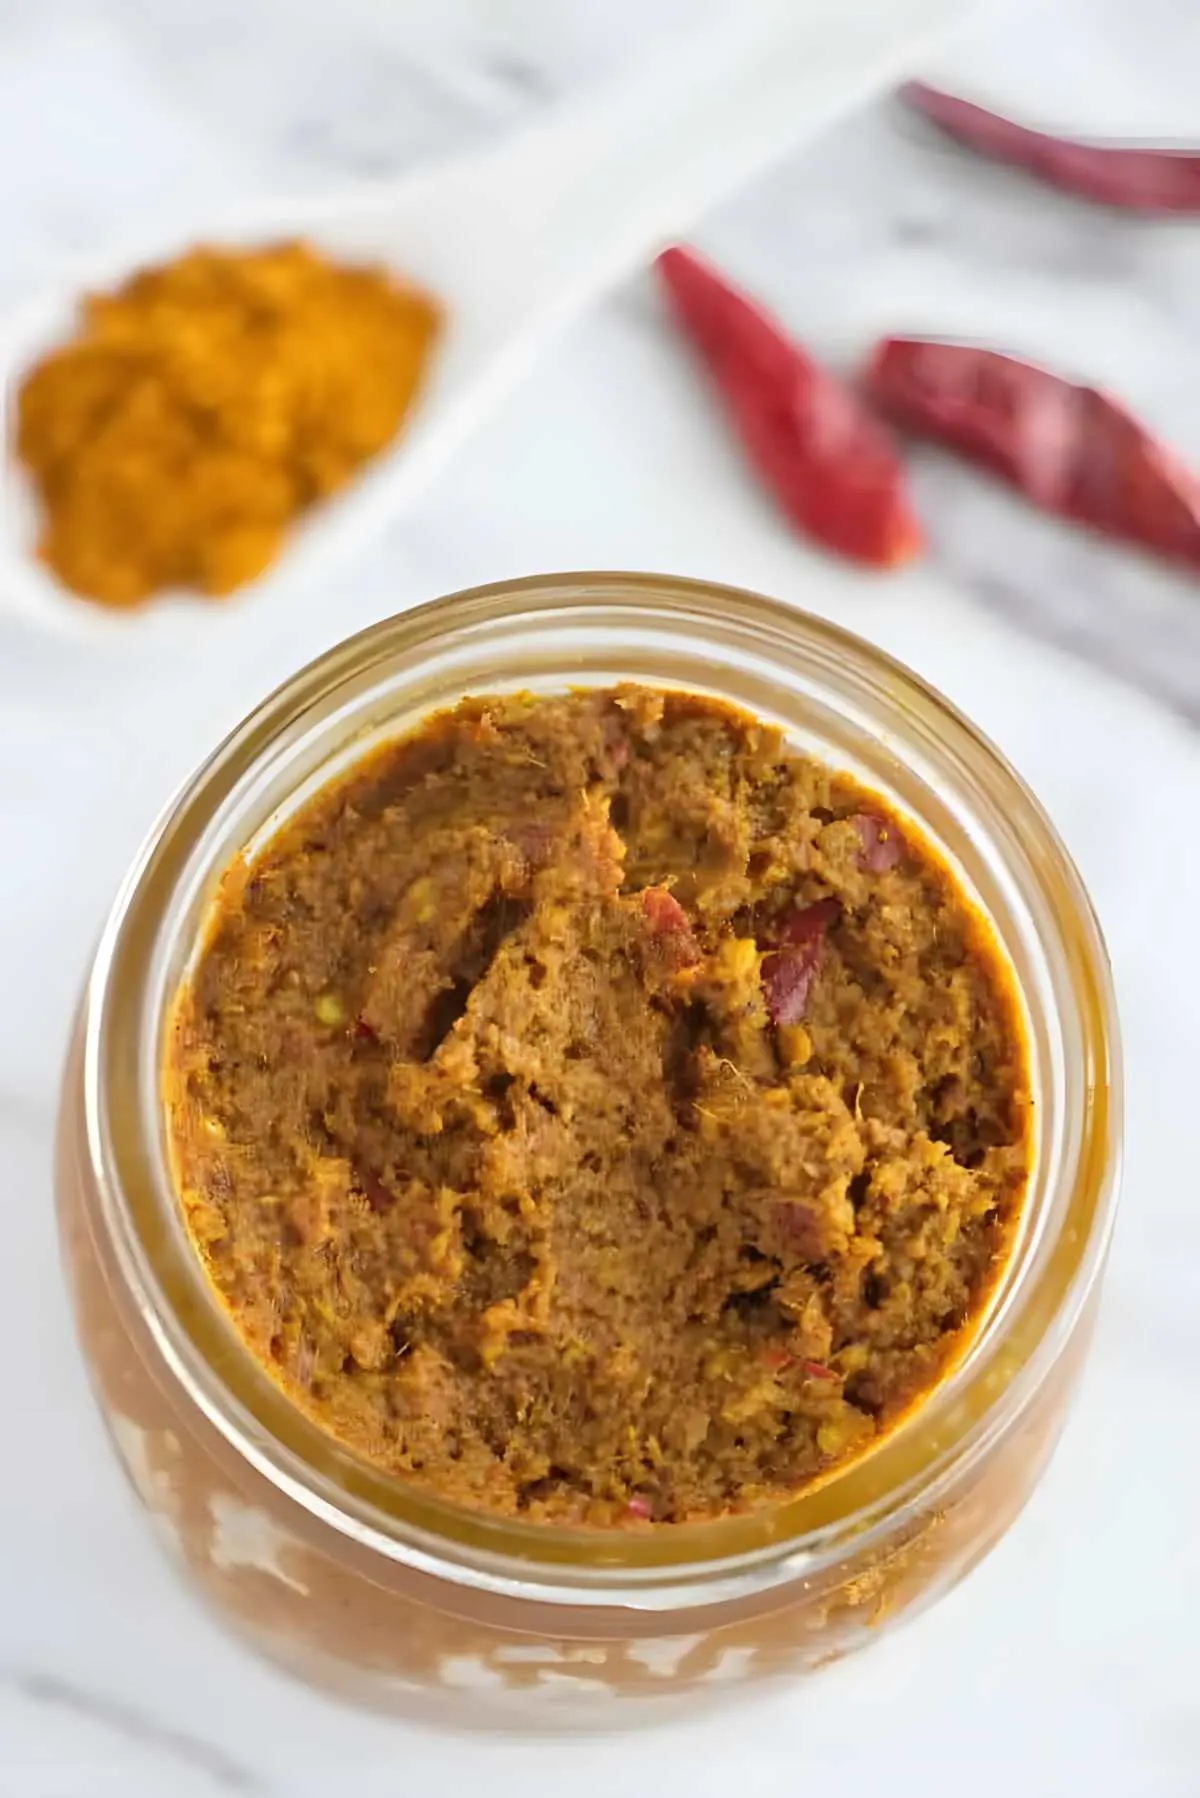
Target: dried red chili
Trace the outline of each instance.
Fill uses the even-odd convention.
[[[641,894],[642,910],[650,936],[664,956],[676,967],[689,967],[700,959],[700,950],[693,934],[687,914],[677,900],[664,888],[648,887]]]
[[[690,932],[690,924],[686,911],[667,889],[660,887],[647,887],[640,893],[643,913],[652,932],[659,934]]]
[[[812,944],[823,938],[826,932],[840,921],[842,910],[840,901],[830,896],[799,907],[794,907],[785,913],[773,927],[770,934],[773,945],[803,946]]]
[[[981,154],[1021,168],[1062,189],[1114,207],[1156,214],[1200,212],[1200,151],[1131,145],[1103,145],[1073,140],[1033,130],[978,105],[917,81],[900,88],[901,97],[948,135]]]
[[[1172,560],[1200,567],[1200,480],[1113,400],[1094,388],[1076,385],[1041,367],[993,352],[953,343],[892,338],[878,345],[866,374],[866,387],[879,406],[900,426],[953,447],[1004,477],[1043,509],[1138,544]]]
[[[796,1359],[786,1346],[779,1344],[768,1345],[763,1355],[764,1364],[773,1372],[781,1372],[792,1367],[798,1367],[804,1378],[831,1381],[839,1379],[839,1374],[825,1363],[809,1359]]]
[[[832,1381],[839,1377],[836,1371],[823,1363],[807,1359],[801,1361],[800,1365],[803,1372],[806,1376],[811,1378]]]
[[[922,546],[921,532],[908,500],[905,474],[886,430],[868,413],[855,393],[818,364],[773,318],[688,249],[673,247],[659,256],[658,267],[675,317],[688,335],[722,397],[750,463],[788,518],[806,535],[845,556],[876,566],[895,566],[913,559]]]
[[[769,940],[776,947],[764,957],[761,967],[761,980],[767,1013],[776,1025],[790,1026],[800,1022],[805,1013],[809,996],[820,966],[826,933],[841,917],[841,904],[836,899],[828,898],[789,911],[769,930]]]
[[[890,822],[871,813],[857,813],[851,819],[862,844],[859,860],[864,870],[875,873],[886,872],[897,866],[903,854],[904,844],[899,832]]]
[[[791,1250],[805,1260],[815,1262],[823,1260],[829,1249],[828,1235],[821,1214],[812,1206],[801,1201],[783,1200],[775,1206],[775,1216],[777,1227]]]
[[[396,1194],[379,1179],[370,1169],[360,1168],[356,1173],[355,1182],[367,1201],[372,1211],[378,1213],[390,1210],[398,1200]]]

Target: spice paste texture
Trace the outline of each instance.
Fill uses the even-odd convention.
[[[467,1507],[550,1522],[626,1526],[712,1517],[782,1499],[867,1446],[929,1389],[962,1346],[1008,1247],[1028,1173],[1028,1071],[1013,990],[984,928],[940,862],[859,786],[785,747],[778,731],[707,698],[632,688],[537,699],[522,695],[471,700],[372,755],[306,805],[249,869],[227,876],[194,976],[178,997],[164,1077],[174,1168],[191,1237],[244,1342],[297,1404],[346,1445],[386,1471]]]

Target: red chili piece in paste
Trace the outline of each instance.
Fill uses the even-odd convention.
[[[372,1171],[359,1168],[355,1176],[356,1184],[363,1193],[372,1211],[379,1213],[392,1209],[396,1202],[396,1195]]]
[[[794,1025],[802,1020],[819,967],[826,933],[841,915],[840,902],[830,898],[793,910],[776,929],[775,940],[781,945],[763,959],[761,973],[766,1009],[776,1025]]]
[[[789,1200],[780,1201],[775,1210],[777,1226],[791,1251],[807,1261],[816,1262],[824,1259],[828,1247],[827,1232],[822,1216],[815,1208],[801,1201]]]
[[[769,954],[762,963],[762,978],[766,1008],[773,1022],[778,1025],[792,1025],[800,1022],[804,1016],[810,992],[817,970],[818,955],[815,947],[812,952],[805,950],[785,950]]]
[[[840,919],[842,907],[837,899],[828,897],[794,909],[786,915],[778,927],[776,941],[782,944],[803,946],[818,942]]]
[[[833,1381],[838,1378],[837,1372],[825,1364],[811,1359],[795,1359],[786,1346],[776,1344],[768,1346],[763,1355],[763,1361],[771,1371],[780,1372],[793,1365],[797,1366],[802,1374],[807,1378]]]
[[[857,813],[851,819],[860,838],[862,846],[859,859],[862,867],[871,873],[883,873],[889,871],[899,863],[903,850],[903,841],[895,826],[888,821],[870,813]]]
[[[836,1371],[823,1363],[812,1360],[803,1360],[800,1364],[801,1368],[805,1375],[811,1378],[833,1381],[838,1378]]]
[[[651,934],[671,962],[681,967],[692,965],[700,959],[700,950],[695,940],[687,914],[679,903],[665,888],[650,887],[643,890],[641,897],[642,909]]]

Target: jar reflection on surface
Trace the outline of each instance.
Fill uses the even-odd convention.
[[[1120,1130],[1116,1030],[1103,946],[1077,877],[1037,807],[994,751],[926,687],[865,644],[755,596],[648,576],[554,576],[456,596],[384,624],[329,653],[264,704],[212,758],[161,823],[120,896],[99,951],[63,1084],[58,1181],[63,1242],[84,1353],[120,1459],[171,1547],[218,1612],[273,1658],[333,1691],[386,1708],[485,1723],[619,1722],[825,1664],[947,1590],[1004,1533],[1036,1482],[1057,1437],[1086,1344],[1111,1216]],[[458,1514],[364,1466],[297,1413],[240,1345],[187,1244],[166,1172],[157,1091],[164,1019],[219,875],[234,857],[261,842],[286,811],[372,745],[468,692],[610,684],[623,678],[704,690],[782,725],[793,742],[881,792],[948,860],[984,912],[1011,963],[1026,1012],[1033,1075],[1035,1166],[1024,1229],[987,1314],[960,1364],[918,1412],[871,1454],[777,1511],[712,1524],[587,1535]]]

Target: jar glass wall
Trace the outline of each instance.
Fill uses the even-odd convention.
[[[879,652],[828,625],[747,593],[633,575],[573,575],[510,583],[453,596],[383,624],[328,653],[271,697],[219,748],[161,819],[120,893],[98,951],[64,1080],[58,1180],[64,1246],[85,1354],[118,1454],[162,1532],[216,1609],[278,1661],[359,1701],[476,1721],[625,1720],[649,1699],[678,1702],[819,1666],[950,1587],[1004,1532],[1036,1481],[1056,1438],[1084,1348],[1111,1220],[1120,1142],[1116,1025],[1103,944],[1077,875],[1035,801],[991,746],[931,690]],[[1034,1166],[1019,1239],[964,1356],[932,1395],[868,1455],[772,1511],[700,1525],[589,1533],[469,1515],[405,1487],[353,1457],[296,1410],[238,1341],[187,1240],[167,1166],[158,1084],[168,1007],[193,954],[219,877],[237,856],[251,857],[291,809],[373,746],[470,692],[612,684],[626,679],[704,692],[782,726],[791,742],[880,793],[935,846],[988,920],[1022,997],[1032,1066]]]

